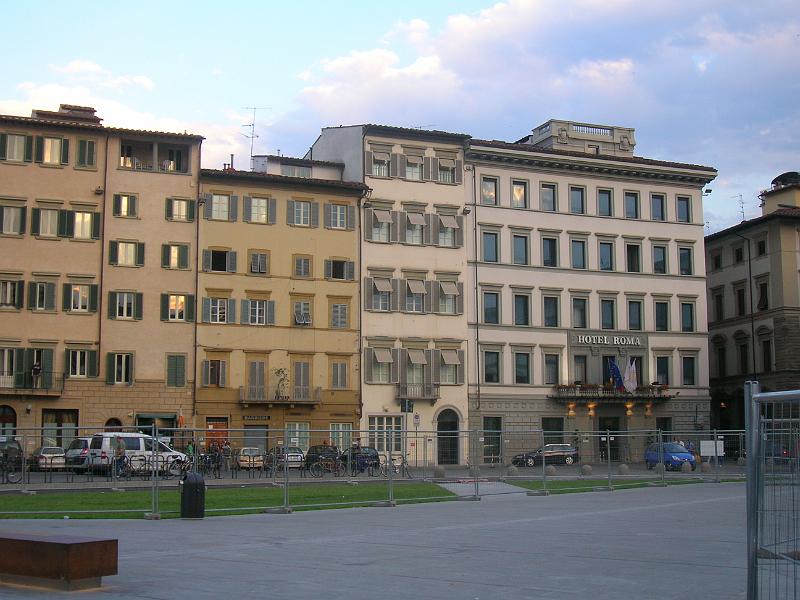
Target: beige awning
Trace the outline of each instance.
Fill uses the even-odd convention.
[[[408,164],[421,164],[423,161],[422,156],[412,155],[406,155],[406,160]]]
[[[373,155],[373,159],[378,160],[384,161],[388,161],[391,155],[387,152],[374,152]]]
[[[380,363],[393,363],[393,359],[391,350],[386,348],[375,348],[374,350],[375,360]]]
[[[448,281],[440,282],[442,291],[443,294],[448,295],[459,295],[459,291],[456,283]]]
[[[375,220],[382,223],[392,223],[392,216],[390,211],[386,210],[374,210],[373,213]]]
[[[458,229],[459,227],[457,219],[452,215],[440,215],[440,218],[442,226],[448,228]]]
[[[455,167],[455,162],[453,159],[445,158],[440,158],[439,161],[439,165],[445,167]]]
[[[408,221],[413,225],[425,226],[425,218],[422,213],[409,212],[407,215]]]
[[[407,283],[410,291],[414,294],[426,294],[426,290],[424,282],[420,280],[408,280]]]
[[[423,365],[427,364],[427,361],[424,350],[418,349],[408,349],[408,353],[409,359],[412,364]]]
[[[443,363],[449,365],[460,365],[460,361],[459,359],[458,352],[454,350],[442,350],[441,355]]]
[[[391,293],[393,291],[391,282],[389,279],[377,278],[373,280],[373,282],[375,287],[378,292],[387,292]]]

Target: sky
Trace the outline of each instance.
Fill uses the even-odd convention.
[[[477,138],[516,141],[550,118],[635,128],[637,156],[712,166],[720,172],[704,205],[708,233],[742,221],[741,203],[747,219],[760,214],[758,194],[780,173],[800,170],[800,7],[795,0],[673,0],[658,2],[627,0],[512,0],[496,3],[474,0],[406,0],[402,3],[296,1],[292,2],[163,2],[111,3],[89,0],[79,6],[61,2],[16,2],[5,7],[4,58],[0,75],[0,113],[29,116],[32,108],[56,110],[60,103],[94,106],[106,125],[204,134],[203,167],[220,168],[233,152],[235,168],[249,169],[251,107],[257,107],[254,152],[302,156],[325,125],[375,123],[467,133]]]

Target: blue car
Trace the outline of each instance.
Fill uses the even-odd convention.
[[[688,462],[694,472],[696,468],[696,461],[694,455],[686,449],[683,445],[675,443],[665,443],[661,444],[655,443],[647,447],[645,454],[645,462],[648,469],[653,469],[656,464],[663,462],[666,470],[680,470],[683,463]],[[661,445],[661,451],[658,450]]]

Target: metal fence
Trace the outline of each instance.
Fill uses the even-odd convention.
[[[392,429],[348,430],[272,429],[265,427],[188,429],[108,428],[51,427],[7,430],[0,438],[0,517],[39,515],[74,518],[94,515],[160,518],[179,515],[181,482],[189,471],[204,476],[207,515],[247,512],[288,512],[310,508],[373,505],[384,506],[423,501],[472,500],[495,494],[527,494],[532,496],[581,491],[605,491],[637,487],[740,480],[745,476],[745,437],[743,431],[545,431],[540,429],[433,431]],[[39,446],[55,449],[39,453]],[[65,459],[57,448],[66,449]]]
[[[777,600],[800,597],[800,390],[768,393],[760,393],[759,382],[745,382],[745,404],[748,446],[754,460],[748,461],[747,506],[748,578],[747,600]]]

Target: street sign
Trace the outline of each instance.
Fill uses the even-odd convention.
[[[420,426],[421,418],[419,414],[420,413],[415,413],[413,417],[413,422],[416,429]]]

